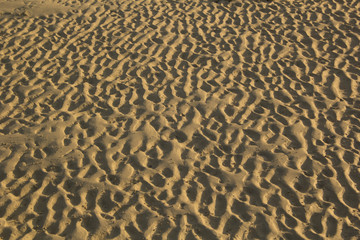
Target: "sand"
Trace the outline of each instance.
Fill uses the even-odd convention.
[[[0,239],[7,239],[313,239],[360,239],[360,162],[360,1],[342,1],[274,0],[270,1],[226,0],[118,0],[44,0],[0,0]]]

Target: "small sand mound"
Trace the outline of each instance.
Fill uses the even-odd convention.
[[[33,16],[31,17],[41,16],[60,13],[65,12],[71,9],[71,8],[57,2],[49,0],[42,0],[38,1],[32,0],[33,1],[17,0],[12,1],[10,0],[0,0],[0,14],[20,16],[22,15]]]

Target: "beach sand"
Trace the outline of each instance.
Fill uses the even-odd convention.
[[[360,2],[356,0],[271,0],[218,0],[87,0],[48,0],[40,1],[0,0],[0,239],[259,239],[360,239],[360,162]]]

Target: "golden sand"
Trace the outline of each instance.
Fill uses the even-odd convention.
[[[360,2],[356,0],[281,0],[265,1],[235,0],[231,1],[193,0],[73,0],[0,0],[0,239],[7,239],[252,239],[360,239],[360,162]]]

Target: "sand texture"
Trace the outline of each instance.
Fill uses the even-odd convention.
[[[360,1],[356,0],[254,0],[215,1],[211,0],[54,0],[24,1],[0,0],[0,239],[170,239],[261,239],[351,239],[360,240]]]

